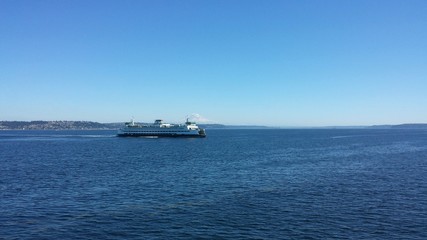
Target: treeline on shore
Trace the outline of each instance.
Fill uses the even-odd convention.
[[[118,127],[114,124],[105,124],[96,122],[88,121],[0,121],[0,130],[58,130],[77,129],[81,130],[90,129],[114,129]]]
[[[114,130],[118,129],[123,126],[124,126],[124,122],[114,123],[102,123],[90,121],[0,121],[0,130]],[[226,125],[216,124],[201,124],[200,127],[205,128],[226,128]]]
[[[410,124],[406,124],[390,125],[377,125],[371,126],[371,128],[382,129],[427,129],[427,124],[423,123],[414,123]]]
[[[115,123],[102,123],[90,121],[0,121],[0,130],[115,130],[121,128],[124,124],[123,122]],[[410,124],[388,125],[376,125],[364,127],[357,127],[360,128],[383,129],[427,129],[427,124],[421,123],[417,124]],[[198,124],[200,128],[217,129],[251,129],[270,128],[263,126],[232,125],[214,124]]]

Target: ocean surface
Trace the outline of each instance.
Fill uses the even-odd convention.
[[[427,239],[427,130],[327,129],[287,130],[281,129],[247,130],[208,130],[206,139],[157,138],[117,138],[114,131],[0,131],[0,239]]]

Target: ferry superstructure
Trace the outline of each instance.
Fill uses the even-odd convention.
[[[118,130],[117,136],[124,137],[207,137],[204,129],[198,127],[195,122],[190,122],[187,118],[186,124],[175,124],[163,123],[163,121],[159,119],[152,124],[136,124],[132,118],[131,122],[126,122],[124,127]]]

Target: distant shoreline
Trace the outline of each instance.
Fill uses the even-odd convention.
[[[0,130],[116,130],[123,126],[124,122],[118,123],[102,123],[90,121],[0,121]],[[208,129],[427,129],[427,123],[414,123],[410,124],[386,125],[358,126],[336,126],[314,127],[272,127],[259,125],[235,125],[213,124],[199,124],[200,127]]]

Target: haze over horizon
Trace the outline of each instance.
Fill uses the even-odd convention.
[[[354,126],[427,122],[427,1],[420,0],[406,1],[340,1],[336,0],[314,1],[76,1],[12,1],[0,1],[0,121],[63,120],[84,120],[100,122],[124,122],[134,117],[136,121],[149,122],[159,118],[171,122],[181,122],[191,113],[201,122],[229,124],[280,126]]]

